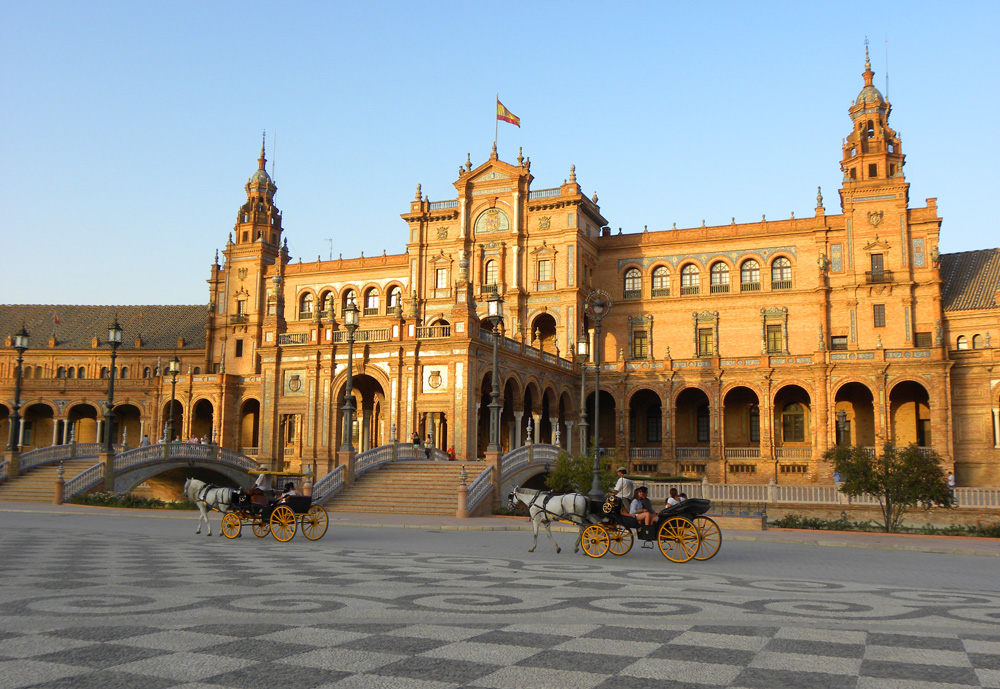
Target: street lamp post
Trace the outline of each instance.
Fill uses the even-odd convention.
[[[171,401],[168,414],[167,427],[167,436],[166,440],[168,443],[173,441],[174,429],[174,416],[175,394],[177,377],[181,370],[181,362],[176,355],[167,363],[167,370],[171,378]]]
[[[108,329],[108,343],[111,348],[111,366],[109,372],[109,378],[108,399],[105,411],[105,427],[104,450],[105,454],[114,454],[113,444],[114,398],[114,387],[116,368],[116,352],[122,341],[122,329],[115,316],[115,321]]]
[[[20,398],[22,375],[23,354],[29,347],[29,336],[22,323],[22,329],[12,337],[14,347],[18,354],[15,387],[15,394],[13,406],[13,412],[10,418],[10,435],[7,450],[11,452],[18,452],[20,447]]]
[[[498,345],[500,337],[500,327],[503,321],[503,302],[498,293],[494,292],[488,299],[488,317],[493,327],[492,380],[491,401],[489,405],[490,419],[490,433],[487,451],[493,453],[501,452],[499,433],[501,406],[499,400],[500,395],[498,369]]]
[[[577,353],[581,367],[581,384],[580,407],[580,441],[581,453],[586,453],[587,430],[588,426],[586,412],[586,364],[589,357],[589,341],[585,331],[580,334],[577,344]]]
[[[354,453],[353,440],[353,424],[355,409],[353,395],[353,348],[355,332],[358,327],[358,310],[354,301],[350,300],[344,310],[343,314],[347,333],[348,348],[347,375],[345,389],[345,401],[342,409],[344,417],[344,426],[342,444],[339,452]]]
[[[604,494],[600,484],[600,458],[599,435],[600,424],[599,413],[601,354],[601,323],[610,311],[612,304],[610,296],[602,290],[595,290],[588,295],[585,304],[586,311],[593,318],[595,325],[595,338],[594,355],[595,365],[594,446],[592,486],[589,495],[593,500],[603,500]]]

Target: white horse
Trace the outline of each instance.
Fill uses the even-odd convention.
[[[208,512],[215,508],[223,514],[231,511],[233,493],[235,492],[233,488],[216,487],[194,478],[188,478],[184,485],[184,495],[190,500],[196,504],[200,512],[196,534],[200,534],[202,521],[208,526],[208,536],[212,535],[211,523],[208,518]],[[220,536],[223,535],[220,528]]]
[[[578,552],[584,531],[587,526],[598,523],[597,519],[591,515],[589,498],[581,493],[573,493],[558,495],[548,492],[516,487],[508,497],[508,506],[511,510],[520,502],[528,508],[533,527],[533,543],[528,552],[534,552],[537,542],[539,525],[543,525],[549,538],[555,547],[557,553],[562,551],[551,534],[550,525],[551,521],[569,521],[579,526],[578,537],[574,545],[574,553]]]

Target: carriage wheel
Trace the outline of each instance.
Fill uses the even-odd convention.
[[[308,540],[317,540],[325,534],[328,526],[328,516],[324,508],[318,505],[312,505],[306,514],[302,515],[301,522],[302,533]]]
[[[271,531],[270,523],[263,520],[259,515],[254,517],[252,524],[252,528],[253,532],[257,537],[262,538],[269,534]]]
[[[721,532],[716,522],[710,518],[703,516],[698,516],[691,519],[699,533],[700,539],[698,549],[694,557],[695,560],[703,561],[708,560],[715,556],[720,549],[722,540]]]
[[[610,540],[609,548],[612,555],[620,556],[629,552],[633,544],[633,535],[631,529],[619,524],[607,527]]]
[[[270,529],[274,538],[282,542],[287,542],[294,536],[296,529],[296,517],[291,508],[286,505],[278,505],[272,512],[270,519]]]
[[[584,531],[582,535],[581,542],[584,551],[589,557],[599,558],[606,554],[609,548],[610,540],[607,530],[602,525],[590,525]]]
[[[241,528],[241,520],[235,513],[227,513],[223,516],[222,523],[222,532],[227,538],[234,539],[240,536]]]
[[[658,531],[658,543],[662,554],[671,561],[681,563],[691,560],[698,551],[700,538],[698,530],[691,521],[684,517],[676,516],[665,520]]]

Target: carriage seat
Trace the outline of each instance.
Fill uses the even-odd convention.
[[[684,516],[688,518],[701,515],[708,511],[711,507],[711,501],[706,499],[698,498],[690,498],[678,504],[665,508],[658,513],[659,518],[663,518],[675,516]]]
[[[295,495],[286,497],[279,500],[278,503],[287,505],[294,513],[299,514],[307,512],[310,508],[312,503],[312,497],[310,496]]]

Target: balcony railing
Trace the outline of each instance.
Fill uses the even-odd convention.
[[[641,289],[629,290],[631,289],[626,289],[623,293],[623,298],[626,300],[637,300],[641,298]]]
[[[656,298],[659,297],[666,297],[670,296],[670,287],[665,287],[661,288],[652,288],[652,297]]]
[[[726,460],[737,459],[759,459],[761,455],[760,448],[755,446],[755,447],[726,447],[724,452]]]
[[[761,290],[761,282],[743,282],[740,286],[740,292],[755,292]]]
[[[699,294],[699,286],[682,286],[680,292],[682,296],[691,295],[695,295]]]
[[[436,326],[418,326],[416,329],[416,337],[419,339],[442,338],[451,337],[451,325],[438,325]]]
[[[363,316],[374,316],[379,314],[379,307],[375,306],[376,307],[365,307],[363,311]]]
[[[459,203],[457,199],[452,200],[433,202],[430,203],[430,210],[437,210],[455,208],[459,208]]]
[[[677,460],[694,459],[706,459],[710,458],[710,448],[706,447],[676,447],[675,454]]]
[[[278,335],[278,344],[283,345],[306,344],[309,340],[309,333],[282,333]]]
[[[313,315],[313,311],[300,311],[298,317],[299,320],[307,320],[311,319]]]
[[[530,191],[529,194],[529,200],[533,200],[535,199],[557,197],[561,195],[561,188],[551,188],[549,189],[545,189]]]
[[[771,283],[772,290],[788,290],[792,289],[792,280],[778,280]]]
[[[893,270],[883,270],[881,271],[866,271],[865,275],[867,284],[881,284],[894,282]]]
[[[775,450],[775,457],[780,460],[797,459],[810,459],[812,455],[812,447],[777,447]]]
[[[714,284],[710,286],[710,294],[729,293],[729,284]]]
[[[629,449],[629,455],[631,459],[662,459],[662,447],[633,447]]]
[[[388,341],[390,338],[390,328],[375,328],[373,329],[360,329],[355,331],[354,338],[355,342],[377,342]],[[340,330],[332,333],[331,341],[335,343],[347,342],[347,330]]]
[[[498,293],[498,284],[484,284],[480,286],[480,291],[482,295],[494,295]]]

